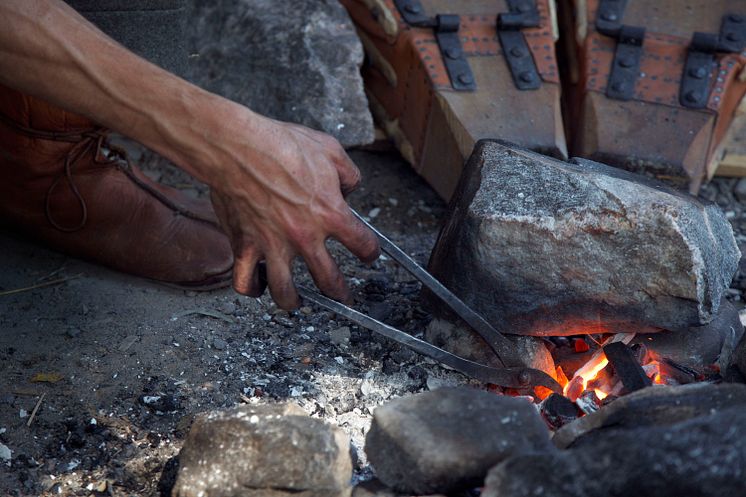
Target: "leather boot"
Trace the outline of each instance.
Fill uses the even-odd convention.
[[[107,131],[84,118],[0,85],[0,223],[41,241],[53,249],[124,272],[180,287],[203,290],[226,286],[230,283],[233,259],[229,241],[220,228],[209,201],[193,199],[179,191],[153,182],[131,163],[123,151],[107,144]]]

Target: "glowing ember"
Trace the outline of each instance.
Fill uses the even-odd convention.
[[[599,349],[599,353],[595,354],[587,363],[577,370],[573,378],[580,378],[582,388],[581,392],[586,390],[589,381],[595,378],[601,370],[603,370],[608,364],[608,360],[603,352]],[[567,396],[569,384],[564,387],[564,392]]]
[[[575,373],[571,381],[566,384],[563,389],[563,393],[573,401],[588,388],[588,383],[597,377],[600,372],[607,366],[609,362],[603,351],[603,347],[613,342],[620,341],[627,344],[634,338],[635,334],[617,334],[604,341],[590,359],[580,368]],[[593,388],[596,394],[601,401],[611,392],[605,392],[599,388]]]

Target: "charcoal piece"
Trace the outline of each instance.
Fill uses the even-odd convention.
[[[198,417],[193,424],[179,456],[178,477],[172,493],[172,497],[193,497],[218,495],[222,497],[350,497],[352,469],[349,440],[340,428],[331,426],[318,419],[312,419],[298,406],[289,403],[257,406],[247,405],[224,411],[215,411]]]
[[[542,415],[546,421],[553,429],[557,429],[566,424],[578,418],[580,414],[575,404],[562,395],[554,393],[542,402],[540,409]]]
[[[601,405],[601,401],[598,397],[595,392],[591,390],[587,390],[575,401],[576,405],[586,414],[591,414],[599,410]]]
[[[440,389],[392,401],[374,410],[372,425],[366,437],[365,451],[379,479],[386,485],[404,495],[448,494],[481,486],[488,470],[500,461],[518,454],[556,450],[549,440],[549,431],[533,405],[528,401],[467,388],[440,388]]]
[[[602,433],[614,427],[623,428],[646,426],[666,426],[701,415],[735,406],[746,407],[746,385],[738,384],[727,384],[715,385],[704,383],[697,383],[683,386],[656,386],[638,391],[615,400],[594,413],[583,417],[564,426],[556,432],[552,440],[557,447],[566,448],[571,446],[582,437],[594,432]]]
[[[614,342],[604,346],[604,352],[609,362],[614,368],[617,376],[619,377],[627,392],[633,392],[652,385],[652,381],[648,378],[638,360],[635,353],[625,344],[621,342]]]
[[[678,331],[712,322],[738,265],[740,253],[730,225],[719,207],[628,172],[579,158],[567,163],[495,141],[479,141],[462,175],[462,180],[451,204],[451,211],[431,257],[429,267],[432,273],[471,307],[500,329],[523,335],[571,335],[610,332],[649,333],[665,329]],[[446,310],[433,305],[433,312],[441,318]]]
[[[481,497],[568,496],[579,497],[637,496],[644,497],[743,497],[746,468],[746,444],[740,443],[746,436],[746,411],[740,405],[668,426],[650,426],[628,429],[615,429],[570,449],[551,454],[520,455],[507,460],[491,470]]]

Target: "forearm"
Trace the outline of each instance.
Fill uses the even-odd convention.
[[[82,114],[107,127],[129,136],[170,159],[196,177],[209,183],[214,171],[208,171],[208,164],[220,163],[203,144],[220,142],[221,129],[235,129],[229,121],[240,118],[240,128],[249,132],[256,124],[250,111],[227,100],[204,91],[138,57],[108,37],[60,0],[3,0],[0,4],[0,82],[9,86],[54,103],[70,111]]]

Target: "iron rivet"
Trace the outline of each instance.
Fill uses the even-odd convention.
[[[472,76],[466,73],[460,73],[457,78],[460,83],[465,85],[469,85],[473,83],[473,81],[474,81]]]
[[[523,57],[525,54],[523,50],[521,48],[517,47],[513,47],[510,52],[511,55],[515,57]]]
[[[736,14],[732,14],[728,16],[728,19],[732,22],[737,23],[741,23],[744,21],[743,20],[742,16]]]
[[[700,101],[701,99],[700,94],[693,90],[686,93],[685,98],[688,102],[692,103],[696,103]]]
[[[626,86],[623,82],[615,82],[611,85],[611,89],[616,92],[622,92],[625,90]]]
[[[421,10],[420,6],[415,4],[408,4],[404,7],[406,11],[412,14],[418,14],[422,11]]]
[[[618,17],[615,13],[611,12],[607,12],[602,14],[602,19],[608,21],[612,22],[617,21]]]
[[[624,68],[629,68],[633,66],[633,62],[630,58],[626,57],[623,57],[619,59],[619,65]]]
[[[696,67],[698,68],[693,68],[689,70],[689,75],[694,78],[698,79],[702,79],[707,75],[707,71],[702,67]]]
[[[525,83],[532,83],[534,80],[534,76],[531,72],[525,71],[520,74],[519,77],[520,80]]]

